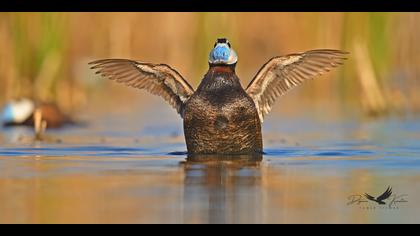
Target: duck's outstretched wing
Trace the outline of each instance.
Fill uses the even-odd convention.
[[[125,59],[105,59],[91,62],[89,64],[94,66],[90,68],[96,70],[96,73],[104,77],[126,85],[132,87],[146,90],[153,94],[161,96],[165,100],[182,116],[185,103],[195,91],[193,89],[189,84],[176,70],[165,64],[156,64],[144,63],[137,61]]]
[[[285,56],[275,57],[269,60],[258,72],[248,86],[246,91],[254,101],[260,117],[261,123],[265,115],[269,113],[276,99],[280,96],[284,94],[289,90],[305,81],[330,70],[332,68],[342,64],[346,57],[347,52],[329,49],[318,49],[300,53],[289,54]]]

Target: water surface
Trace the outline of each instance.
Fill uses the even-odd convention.
[[[88,127],[69,128],[49,132],[46,142],[35,142],[31,139],[32,131],[24,128],[0,130],[0,223],[392,223],[420,223],[420,207],[415,201],[420,195],[420,120],[413,118],[388,118],[365,120],[350,116],[335,117],[319,111],[291,115],[285,112],[273,114],[265,121],[263,130],[265,150],[262,160],[214,160],[200,161],[187,159],[182,127],[182,122],[174,111],[165,108],[152,110],[135,106],[130,109],[106,113],[86,111],[81,118],[90,121]],[[377,196],[383,193],[388,186],[392,186],[394,195],[403,195],[406,201],[392,205],[380,206],[373,202],[365,202],[349,205],[349,196],[367,193]]]

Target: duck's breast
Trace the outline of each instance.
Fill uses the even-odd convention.
[[[258,152],[262,151],[262,147],[261,126],[256,108],[251,98],[246,95],[245,91],[238,89],[230,89],[230,91],[208,92],[193,95],[186,105],[184,116],[184,130],[187,146],[189,153],[211,153],[232,154]]]

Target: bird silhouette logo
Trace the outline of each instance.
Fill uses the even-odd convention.
[[[383,201],[387,199],[392,195],[392,188],[389,186],[385,192],[381,195],[376,198],[366,193],[365,192],[365,197],[369,200],[373,201],[381,205],[383,205],[387,203]]]

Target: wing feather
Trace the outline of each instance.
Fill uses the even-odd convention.
[[[343,61],[347,59],[345,56],[349,53],[343,51],[330,49],[318,49],[300,53],[289,54],[285,56],[275,57],[269,60],[258,72],[248,86],[246,90],[254,101],[260,116],[260,120],[263,121],[264,116],[269,113],[276,99],[284,94],[291,89],[299,85],[305,81],[328,72],[333,68],[343,64]]]
[[[134,88],[144,89],[153,94],[160,96],[174,108],[175,108],[180,115],[183,116],[183,108],[186,102],[194,92],[193,88],[189,84],[176,70],[165,64],[156,64],[144,63],[137,61],[125,59],[104,59],[95,61],[89,63],[96,72],[103,77],[107,78]]]

